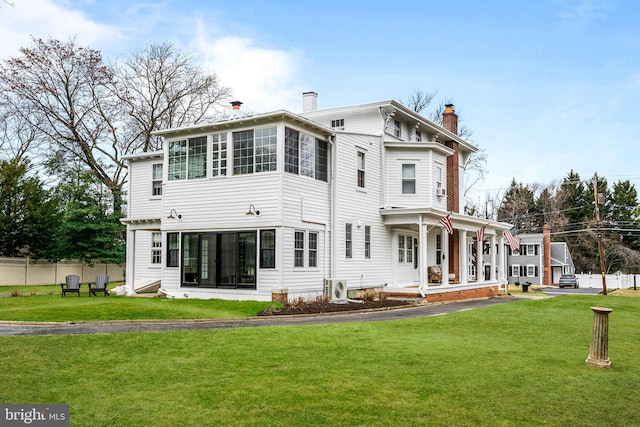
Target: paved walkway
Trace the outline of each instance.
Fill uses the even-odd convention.
[[[0,336],[46,335],[111,333],[118,332],[148,332],[182,330],[224,329],[246,327],[310,325],[355,322],[364,322],[394,320],[416,318],[440,315],[461,311],[516,301],[522,298],[508,296],[428,304],[407,308],[343,312],[339,313],[328,313],[319,315],[273,316],[236,319],[171,320],[145,321],[72,322],[0,322]]]

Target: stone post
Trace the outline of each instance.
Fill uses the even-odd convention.
[[[610,368],[611,362],[608,356],[608,316],[613,310],[609,308],[601,307],[590,307],[594,313],[594,319],[589,357],[585,361],[586,365],[606,368]]]

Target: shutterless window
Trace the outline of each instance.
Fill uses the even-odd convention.
[[[417,142],[421,142],[422,140],[422,136],[421,131],[417,130],[415,132],[415,141]]]
[[[188,179],[201,178],[206,177],[207,140],[207,137],[199,137],[197,138],[192,138],[188,140]]]
[[[206,176],[207,137],[198,137],[180,141],[173,141],[169,143],[168,165],[169,163],[168,180],[174,180],[201,178]]]
[[[334,119],[336,120],[331,120],[331,127],[335,129],[343,130],[344,128],[344,119]]]
[[[300,136],[300,175],[311,177],[314,177],[315,165],[315,139],[309,135],[303,133]]]
[[[352,224],[350,223],[346,223],[345,226],[345,257],[348,258],[352,258]]]
[[[412,263],[413,261],[413,238],[407,235],[406,240],[406,262],[408,263]]]
[[[159,232],[153,232],[151,235],[151,264],[160,264],[162,256],[162,234]]]
[[[179,267],[179,233],[167,233],[167,267]]]
[[[275,268],[275,239],[276,237],[275,230],[260,230],[260,268]]]
[[[416,194],[416,177],[415,164],[402,164],[402,194]]]
[[[302,231],[296,231],[294,237],[294,267],[304,267],[304,240],[305,233]]]
[[[254,172],[254,155],[253,134],[253,130],[246,130],[248,131],[235,132],[233,133],[234,155],[234,175],[241,174],[249,174]]]
[[[212,134],[212,176],[226,176],[227,172],[227,134],[225,133]]]
[[[169,142],[168,157],[168,180],[178,180],[186,178],[187,145],[186,139],[181,141],[173,141]]]
[[[275,171],[277,164],[277,128],[272,128],[255,129],[255,171],[258,172]]]
[[[318,233],[310,232],[308,235],[308,267],[317,267],[318,257]]]
[[[328,181],[328,143],[312,136],[289,128],[285,128],[285,172],[302,175],[326,182]]]
[[[394,120],[394,136],[398,137],[399,139],[401,136],[401,125],[400,121],[396,120]]]
[[[163,166],[160,162],[159,164],[152,164],[152,196],[158,196],[162,195],[162,180]]]
[[[435,171],[436,188],[438,189],[442,188],[442,174],[443,170],[441,166],[436,166]]]
[[[299,170],[298,160],[299,158],[299,147],[298,149],[299,132],[289,128],[285,128],[285,172],[296,174],[298,174]]]
[[[371,256],[371,226],[366,225],[368,226],[365,226],[365,236],[364,240],[365,244],[364,251],[365,249],[365,258],[370,260]]]
[[[402,264],[405,260],[405,236],[403,235],[399,235],[398,238],[398,262]]]
[[[361,188],[365,188],[365,153],[361,151],[357,151],[357,186]]]

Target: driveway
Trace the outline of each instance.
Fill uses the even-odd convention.
[[[57,323],[47,322],[0,322],[0,336],[46,335],[112,333],[117,332],[147,332],[187,330],[223,329],[247,327],[280,326],[313,325],[337,323],[383,321],[417,318],[440,315],[494,305],[517,301],[518,297],[510,296],[427,304],[408,308],[386,309],[380,310],[344,312],[336,314],[330,313],[319,315],[289,316],[272,316],[237,319],[211,320],[178,320],[144,321],[75,322],[61,322]]]
[[[547,288],[541,288],[541,291],[547,295],[559,295],[576,294],[591,295],[595,295],[599,294],[602,290],[602,288],[560,288],[551,287]]]

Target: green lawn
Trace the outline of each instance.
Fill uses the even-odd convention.
[[[70,403],[72,426],[409,426],[417,425],[476,426],[573,426],[640,425],[640,366],[640,299],[610,296],[568,296],[548,299],[526,300],[447,315],[411,320],[314,326],[246,328],[233,330],[188,331],[0,338],[0,356],[5,363],[0,375],[0,403]],[[587,367],[593,316],[590,306],[610,306],[609,354],[613,364],[611,369]]]

